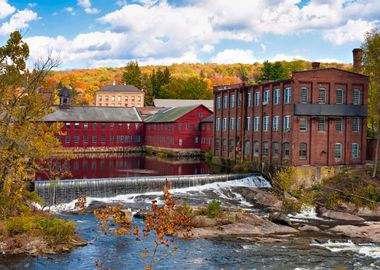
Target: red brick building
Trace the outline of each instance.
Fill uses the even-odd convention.
[[[294,166],[307,165],[327,165],[360,164],[365,162],[366,154],[368,77],[361,74],[333,68],[319,69],[319,63],[313,63],[313,70],[293,72],[291,80],[275,81],[270,81],[252,85],[240,84],[214,87],[215,102],[214,107],[214,142],[213,155],[217,157],[244,160],[274,165],[287,164]]]
[[[210,115],[210,116],[202,120],[201,121],[200,125],[201,129],[201,144],[200,149],[201,147],[201,152],[207,152],[207,151],[212,149],[213,137],[213,115]]]
[[[146,148],[161,150],[165,151],[184,152],[182,151],[199,153],[201,145],[201,129],[200,124],[202,120],[208,117],[212,114],[212,111],[202,105],[196,105],[192,106],[166,108],[157,112],[152,116],[145,119],[145,144]]]

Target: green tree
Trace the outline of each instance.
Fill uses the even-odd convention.
[[[288,73],[281,62],[279,62],[271,63],[267,61],[265,61],[262,68],[260,69],[261,73],[260,77],[258,79],[259,81],[276,80],[282,80],[286,79],[290,77],[289,71]]]
[[[48,73],[57,63],[50,58],[45,62],[36,64],[32,69],[28,69],[27,64],[29,53],[28,45],[23,40],[19,32],[12,32],[6,44],[0,48],[0,158],[0,219],[12,215],[18,215],[26,211],[30,211],[28,204],[34,198],[32,193],[28,192],[27,186],[34,177],[36,170],[40,167],[36,161],[46,159],[54,153],[60,144],[55,135],[59,133],[59,125],[46,125],[43,121],[44,116],[52,110],[42,95],[36,91]]]
[[[377,123],[377,140],[376,153],[375,164],[373,172],[373,177],[377,176],[376,175],[378,162],[378,157],[380,138],[380,28],[376,27],[365,34],[365,40],[362,45],[363,53],[363,62],[364,70],[365,74],[369,76],[369,112],[368,114],[370,118],[369,120]]]
[[[123,82],[127,84],[132,85],[138,88],[139,89],[141,89],[142,74],[137,61],[132,61],[128,63],[123,74]]]

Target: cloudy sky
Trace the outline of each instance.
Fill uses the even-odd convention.
[[[278,60],[305,59],[315,61],[330,61],[348,63],[352,62],[352,49],[361,45],[365,31],[380,23],[380,0],[146,0],[29,0],[0,0],[0,45],[4,44],[12,30],[20,30],[31,49],[31,58],[37,59],[51,54],[62,61],[61,69],[82,68],[105,66],[122,66],[131,60],[138,60],[141,65],[202,62],[231,63],[248,63],[267,60],[274,61]]]

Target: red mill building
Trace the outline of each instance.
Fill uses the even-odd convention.
[[[361,74],[333,68],[319,69],[319,63],[313,63],[313,70],[293,72],[291,80],[275,81],[270,81],[252,85],[240,84],[215,87],[214,142],[213,154],[217,157],[244,160],[274,165],[285,164],[295,166],[309,165],[324,166],[360,164],[365,162],[367,110],[368,77]],[[359,52],[354,49],[354,54]]]

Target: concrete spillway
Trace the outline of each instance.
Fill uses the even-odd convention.
[[[170,183],[171,188],[175,189],[180,188],[184,188],[196,186],[200,186],[217,182],[223,182],[241,179],[244,179],[247,186],[262,188],[267,188],[271,187],[270,183],[259,174],[225,174],[221,175],[196,175],[174,176],[160,176],[138,177],[116,178],[80,179],[76,179],[52,181],[35,181],[34,188],[38,195],[45,201],[47,205],[52,205],[70,202],[85,194],[87,197],[111,197],[122,194],[142,194],[155,191],[161,191],[166,183]]]

